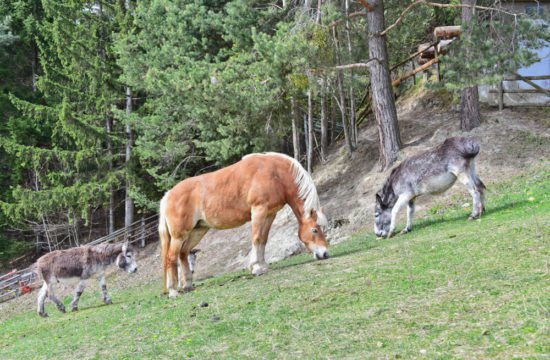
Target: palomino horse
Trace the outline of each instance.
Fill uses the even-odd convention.
[[[164,277],[164,293],[169,292],[170,297],[177,296],[176,284],[178,283],[177,262],[178,256],[183,267],[185,279],[184,291],[192,290],[192,275],[189,269],[188,255],[204,236],[210,228],[225,229],[237,227],[252,220],[252,249],[250,265],[253,274],[260,275],[268,271],[268,267],[264,257],[269,231],[278,211],[286,204],[291,207],[299,223],[299,238],[314,255],[316,259],[328,259],[328,245],[322,227],[327,224],[313,180],[299,162],[283,154],[275,153],[246,155],[241,161],[220,170],[183,180],[165,194],[160,203],[159,233],[161,241]]]

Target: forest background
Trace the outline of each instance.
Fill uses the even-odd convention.
[[[517,15],[506,10],[506,2],[490,0],[412,1],[321,0],[269,1],[239,0],[55,1],[43,0],[3,0],[0,7],[0,262],[33,250],[37,253],[59,247],[78,245],[110,233],[156,211],[161,194],[183,179],[229,165],[250,152],[277,151],[294,155],[311,171],[314,161],[322,162],[331,144],[343,140],[351,157],[357,145],[358,124],[375,118],[380,128],[380,161],[382,169],[391,166],[401,145],[396,114],[377,111],[384,101],[394,102],[391,85],[379,79],[389,79],[389,68],[407,58],[420,43],[433,41],[433,27],[463,24],[463,33],[448,55],[441,58],[441,74],[445,81],[431,86],[444,88],[462,103],[463,112],[476,111],[477,97],[470,96],[477,85],[497,83],[503,76],[538,60],[533,50],[547,44],[550,37],[541,12]],[[388,52],[382,56],[371,56],[376,47]],[[55,244],[48,235],[56,232]]]

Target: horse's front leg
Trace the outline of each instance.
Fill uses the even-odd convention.
[[[398,214],[402,207],[406,204],[411,200],[412,200],[412,196],[411,196],[407,194],[404,194],[400,195],[391,212],[391,218],[390,227],[388,233],[387,238],[391,238],[395,234],[395,230],[397,225],[397,218]]]
[[[170,244],[168,251],[166,264],[167,270],[167,286],[170,299],[178,296],[177,286],[178,280],[178,272],[177,265],[178,259],[180,255],[182,246],[188,234],[183,237],[173,237]]]
[[[262,208],[252,208],[252,248],[249,268],[250,268],[253,274],[257,276],[264,274],[268,271],[269,267],[265,260],[265,250],[270,228],[275,218],[275,214],[272,215],[268,214],[266,209]]]

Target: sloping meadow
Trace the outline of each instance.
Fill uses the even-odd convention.
[[[413,233],[377,241],[371,233],[356,233],[352,239],[331,248],[331,259],[317,262],[305,253],[274,264],[269,274],[254,278],[247,272],[236,272],[198,282],[195,290],[172,301],[161,295],[161,280],[128,290],[112,291],[113,305],[103,306],[98,290],[90,289],[83,295],[79,312],[60,314],[51,303],[46,307],[51,316],[43,320],[31,311],[4,318],[0,328],[0,359],[57,359],[216,358],[335,358],[482,358],[543,357],[550,353],[549,333],[550,285],[549,262],[550,256],[550,171],[541,170],[489,188],[487,196],[487,214],[479,220],[466,221],[469,209],[454,205],[438,209],[417,222]]]

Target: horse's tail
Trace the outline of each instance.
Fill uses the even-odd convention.
[[[464,137],[456,138],[455,145],[462,157],[469,159],[473,158],[477,156],[480,150],[480,145],[472,138]]]
[[[168,191],[161,200],[160,204],[159,213],[159,235],[161,246],[161,252],[163,271],[163,277],[164,281],[163,290],[166,295],[167,291],[167,261],[168,253],[170,246],[170,234],[166,220],[166,215],[167,199]]]

